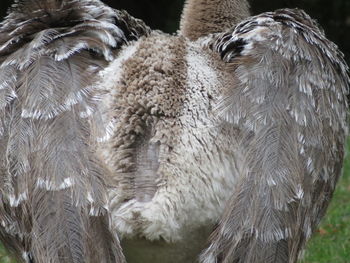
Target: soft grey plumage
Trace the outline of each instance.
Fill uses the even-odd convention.
[[[2,124],[1,151],[2,161],[1,165],[2,241],[16,254],[31,262],[123,262],[123,256],[118,241],[109,230],[107,189],[108,169],[95,153],[94,144],[95,135],[93,126],[100,119],[94,109],[103,90],[94,83],[98,72],[105,67],[113,58],[113,48],[117,48],[127,41],[147,32],[148,28],[138,25],[139,29],[128,22],[135,22],[126,13],[114,11],[98,1],[19,1],[13,6],[13,10],[1,26],[1,104]]]
[[[284,9],[249,18],[248,3],[243,0],[190,0],[186,3],[178,36],[172,36],[151,30],[141,21],[133,18],[124,11],[113,10],[97,0],[22,0],[15,3],[0,29],[0,111],[1,177],[0,236],[2,241],[21,261],[39,263],[53,262],[196,262],[208,263],[223,262],[248,263],[296,262],[306,242],[324,214],[341,171],[347,127],[347,100],[349,81],[346,65],[338,48],[326,38],[315,22],[301,10]]]

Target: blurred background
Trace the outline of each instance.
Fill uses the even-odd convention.
[[[309,244],[302,263],[350,263],[350,158],[349,154],[350,146],[350,137],[348,143],[348,152],[344,168],[344,175],[341,179],[338,185],[331,204],[328,210],[327,215]],[[288,7],[292,8],[297,7],[303,9],[319,22],[325,31],[327,36],[338,45],[345,54],[346,61],[350,64],[350,0],[250,0],[253,15],[266,11],[271,11],[279,8]],[[150,26],[154,29],[159,29],[169,33],[175,33],[178,28],[181,12],[185,0],[104,0],[104,2],[117,9],[126,9],[132,16],[142,19]],[[11,0],[0,0],[0,16],[1,20],[6,15],[7,9],[13,1]],[[14,263],[0,244],[0,263]]]
[[[350,65],[350,0],[261,0],[250,0],[253,15],[266,11],[271,11],[279,8],[288,7],[292,8],[297,7],[303,9],[319,22],[324,29],[328,37],[340,46],[341,50],[345,53],[347,60]],[[154,29],[160,29],[166,32],[172,33],[177,31],[181,12],[185,0],[104,0],[104,2],[113,7],[119,9],[125,9],[133,16],[142,19],[150,26]],[[7,9],[14,0],[0,0],[0,18],[4,17]]]

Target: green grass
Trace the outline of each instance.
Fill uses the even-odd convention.
[[[338,184],[333,198],[327,213],[320,226],[319,229],[308,244],[305,256],[301,263],[350,263],[350,137],[348,143],[346,160],[344,166],[343,176]],[[5,250],[1,245],[0,248],[0,263],[15,263],[15,261],[10,259]]]
[[[0,247],[0,263],[15,263],[15,261],[8,256],[5,249],[4,249],[2,245]]]

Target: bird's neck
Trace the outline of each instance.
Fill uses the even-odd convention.
[[[249,5],[247,0],[187,0],[184,8],[180,25],[180,34],[187,37],[192,40],[194,40],[211,33],[221,32],[231,27],[232,27],[243,19],[249,16]]]

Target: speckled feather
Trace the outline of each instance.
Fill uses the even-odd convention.
[[[303,247],[324,214],[341,171],[344,154],[344,145],[348,128],[347,109],[347,98],[349,83],[347,68],[342,55],[334,44],[325,38],[323,33],[312,19],[301,10],[284,9],[250,18],[237,25],[232,31],[213,37],[210,47],[215,51],[219,52],[236,78],[236,85],[228,88],[224,93],[217,109],[219,115],[232,126],[242,130],[239,140],[243,146],[247,169],[241,174],[220,224],[212,235],[210,246],[202,255],[202,262],[291,262],[296,262]]]
[[[23,0],[15,3],[0,29],[1,121],[3,131],[1,135],[1,219],[2,224],[1,237],[6,246],[22,260],[29,262],[43,263],[54,262],[124,262],[118,238],[109,231],[109,223],[107,189],[107,176],[110,171],[95,153],[94,140],[96,136],[91,127],[99,117],[95,109],[103,90],[94,83],[98,72],[112,60],[122,45],[148,32],[148,28],[131,17],[125,12],[115,11],[96,0],[72,1],[51,1]]]

